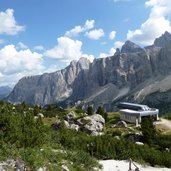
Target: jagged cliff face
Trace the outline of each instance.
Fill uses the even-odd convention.
[[[62,70],[54,72],[55,73],[46,73],[42,75],[36,76],[25,77],[20,80],[14,88],[12,92],[8,97],[8,101],[17,103],[25,101],[26,103],[33,104],[38,104],[42,105],[54,103],[59,101],[63,101],[71,95],[73,91],[73,85],[75,80],[79,75],[82,71],[89,69],[89,66],[90,62],[85,58],[81,58],[78,62],[74,61],[71,62],[69,66]]]
[[[166,81],[164,80],[168,76],[167,83],[168,81],[165,91],[169,90],[171,87],[170,81],[171,63],[171,35],[167,32],[155,40],[154,45],[148,47],[142,48],[132,42],[128,41],[122,46],[121,50],[117,50],[114,56],[104,58],[96,59],[91,64],[86,58],[82,58],[77,62],[72,61],[69,66],[62,70],[53,73],[36,76],[22,78],[15,87],[12,92],[8,97],[8,100],[12,102],[20,102],[24,101],[31,104],[39,104],[43,105],[51,103],[62,102],[69,104],[74,104],[78,102],[94,104],[95,107],[99,105],[104,105],[111,110],[113,103],[122,97],[130,99],[133,101],[142,101],[151,94],[161,89],[160,84],[165,86]]]

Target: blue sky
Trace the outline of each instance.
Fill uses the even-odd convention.
[[[45,72],[51,72],[63,68],[73,60],[77,60],[82,56],[88,57],[91,61],[95,58],[109,56],[114,54],[116,48],[120,48],[124,42],[128,39],[142,46],[146,46],[152,44],[155,38],[159,36],[166,31],[171,31],[170,16],[171,18],[171,3],[167,0],[83,0],[19,0],[12,1],[8,0],[4,1],[0,0],[0,86],[5,85],[14,85],[20,78],[24,76],[41,74]]]

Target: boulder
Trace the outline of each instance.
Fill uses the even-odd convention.
[[[135,144],[140,145],[144,145],[144,143],[140,142],[135,142]]]
[[[55,130],[58,130],[59,129],[61,125],[61,121],[57,120],[59,121],[57,121],[51,125]]]
[[[45,116],[41,113],[39,113],[36,115],[42,118]]]
[[[69,122],[73,122],[73,121],[75,118],[76,117],[74,112],[72,112],[68,113],[68,114],[64,116],[64,120],[68,121]]]
[[[120,121],[113,127],[118,128],[127,128],[128,126],[126,122],[124,121]]]
[[[47,171],[46,167],[42,167],[37,170],[38,171]]]
[[[72,123],[70,124],[68,121],[64,120],[64,125],[65,123],[66,128],[71,129],[78,131],[79,131],[79,127],[80,129],[79,125]]]
[[[70,128],[70,125],[68,121],[64,120],[64,125],[67,127],[65,128]]]
[[[64,165],[62,165],[62,171],[69,171],[68,167]]]
[[[25,162],[21,160],[17,160],[15,163],[15,167],[14,167],[16,171],[25,171],[26,169]]]
[[[96,135],[103,130],[103,125],[105,124],[105,120],[104,119],[101,115],[97,114],[95,114],[91,116],[87,116],[83,118],[78,120],[78,122],[82,127],[82,129],[91,134]]]
[[[10,170],[21,171],[26,171],[26,166],[24,161],[20,160],[16,160],[16,161],[12,159],[7,159],[7,160],[1,163],[0,164],[0,171],[5,171],[7,170],[5,169],[10,167],[12,169]]]
[[[80,125],[72,124],[70,125],[70,129],[72,129],[78,131],[79,131],[80,127],[78,126]]]
[[[103,132],[94,132],[94,130],[91,134],[91,136],[99,136],[103,135]]]
[[[99,122],[94,121],[96,120],[91,120],[90,122],[85,125],[84,124],[84,129],[87,130],[87,131],[92,133],[93,132],[101,132],[103,129],[103,124]]]

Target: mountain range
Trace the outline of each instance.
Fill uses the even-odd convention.
[[[13,89],[8,86],[1,86],[0,89],[0,100],[4,98],[9,95],[12,90]]]
[[[96,108],[100,105],[104,106],[109,111],[115,110],[115,104],[119,101],[126,101],[149,104],[152,106],[157,106],[161,107],[164,105],[169,105],[171,101],[171,33],[166,32],[158,38],[156,38],[153,45],[145,47],[141,47],[130,41],[126,41],[121,49],[116,49],[115,55],[108,57],[95,59],[92,63],[87,59],[83,57],[78,60],[80,61],[73,61],[64,69],[51,73],[45,73],[41,75],[24,77],[17,83],[12,91],[6,99],[13,103],[25,102],[29,104],[37,104],[42,105],[57,103],[67,106],[76,106],[80,105],[83,106],[92,105]]]

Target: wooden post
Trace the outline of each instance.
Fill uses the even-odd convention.
[[[131,167],[131,163],[132,161],[130,157],[129,162],[129,170],[127,171],[132,171]]]

